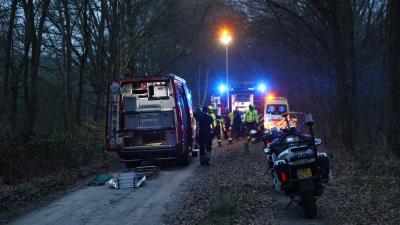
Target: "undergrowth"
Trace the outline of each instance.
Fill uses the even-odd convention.
[[[33,178],[41,177],[61,171],[80,167],[96,163],[100,163],[109,157],[104,148],[104,133],[102,128],[94,124],[85,124],[81,128],[67,131],[57,130],[53,130],[47,133],[28,136],[23,133],[3,133],[0,137],[0,183],[10,184],[27,181]]]

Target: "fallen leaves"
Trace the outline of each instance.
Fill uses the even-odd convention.
[[[198,167],[197,176],[191,179],[192,190],[188,193],[182,209],[171,215],[166,216],[165,220],[168,225],[188,224],[279,224],[284,222],[287,213],[284,209],[286,205],[277,197],[278,193],[273,188],[268,172],[267,163],[262,152],[261,146],[250,146],[249,152],[245,151],[242,144],[220,148],[214,148],[210,167]],[[400,224],[400,165],[398,160],[387,161],[387,159],[369,157],[368,164],[359,163],[353,156],[340,149],[331,149],[335,157],[330,161],[333,172],[333,179],[327,186],[323,194],[318,200],[319,215],[318,219],[327,224]],[[230,214],[228,218],[216,211],[221,194],[217,189],[223,186],[229,187],[229,193],[232,203],[234,214]]]

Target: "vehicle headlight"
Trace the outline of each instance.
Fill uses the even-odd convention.
[[[288,143],[297,142],[301,139],[297,136],[289,136],[288,138],[287,136],[285,142]]]
[[[292,137],[287,137],[285,142],[288,143],[294,142],[294,138]]]
[[[314,153],[312,149],[305,149],[307,150],[296,151],[292,151],[292,155],[298,157],[300,157],[308,155],[312,155]]]

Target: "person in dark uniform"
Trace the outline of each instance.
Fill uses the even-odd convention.
[[[213,118],[208,114],[207,115],[208,109],[207,107],[203,107],[201,112],[196,115],[199,130],[198,133],[198,140],[200,148],[200,159],[201,165],[209,165],[210,158],[211,154],[212,144],[212,131],[214,128],[213,122],[214,122]]]
[[[225,127],[224,131],[225,139],[229,139],[228,140],[231,145],[233,142],[233,126],[232,128],[234,121],[234,114],[231,112],[230,111],[228,107],[226,109],[225,107],[224,118],[223,116],[224,121],[224,125]]]
[[[233,113],[233,121],[232,126],[234,135],[237,141],[239,139],[241,135],[241,131],[242,121],[240,113],[238,109],[239,108],[236,108]]]
[[[194,149],[199,149],[199,139],[198,130],[198,126],[196,126],[196,136],[195,145]],[[201,111],[203,110],[199,107],[198,106],[193,114],[193,116],[196,120],[197,122],[197,116],[202,113]]]

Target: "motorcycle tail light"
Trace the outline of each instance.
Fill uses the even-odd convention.
[[[134,132],[130,131],[126,132],[124,132],[123,135],[124,138],[133,138],[134,136]]]
[[[280,175],[281,181],[283,184],[286,183],[287,179],[287,176],[285,172],[281,172]]]

